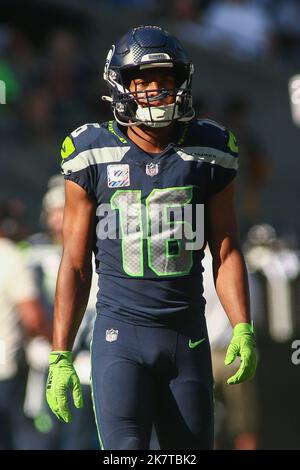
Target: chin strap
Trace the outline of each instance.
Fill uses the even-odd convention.
[[[164,127],[169,125],[173,121],[188,121],[192,119],[195,115],[195,111],[192,109],[190,114],[186,116],[180,117],[178,114],[178,103],[173,103],[169,105],[164,105],[153,107],[147,107],[143,108],[139,105],[136,114],[137,120],[151,127]]]
[[[142,122],[129,122],[121,121],[118,117],[116,110],[114,108],[113,112],[115,120],[122,126],[127,127],[137,126],[143,124]]]
[[[116,110],[113,111],[115,119],[121,126],[128,127],[143,125],[142,124],[149,127],[156,128],[167,127],[172,121],[187,122],[194,118],[195,114],[195,112],[193,109],[190,115],[184,117],[161,121],[145,120],[139,120],[132,122],[133,121],[129,122],[124,121],[119,118]]]

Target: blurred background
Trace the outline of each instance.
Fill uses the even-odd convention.
[[[257,334],[259,363],[255,381],[231,388],[225,384],[231,370],[223,365],[225,351],[231,335],[231,329],[215,295],[210,268],[210,253],[205,258],[205,288],[207,303],[206,313],[212,346],[216,399],[216,424],[215,447],[222,449],[300,449],[300,351],[300,316],[300,274],[299,159],[300,128],[293,122],[289,94],[289,80],[300,72],[300,0],[85,0],[0,0],[0,355],[0,449],[97,449],[98,445],[90,398],[89,371],[89,344],[94,312],[96,287],[93,283],[89,306],[75,344],[76,366],[83,384],[86,406],[83,412],[74,412],[74,420],[68,428],[56,421],[45,404],[44,392],[51,333],[53,300],[57,270],[61,254],[61,229],[64,200],[63,180],[59,173],[61,143],[67,134],[85,122],[100,122],[112,118],[109,105],[99,99],[106,90],[102,75],[105,58],[112,43],[134,25],[149,24],[161,26],[177,36],[185,46],[195,66],[193,91],[197,117],[217,120],[235,132],[240,146],[240,169],[238,181],[237,202],[242,244],[248,265],[253,315]],[[153,449],[157,445],[154,434],[152,443]]]

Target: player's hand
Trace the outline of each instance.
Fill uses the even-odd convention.
[[[256,353],[256,346],[253,328],[253,326],[248,323],[238,323],[233,330],[233,337],[228,347],[225,359],[225,365],[229,365],[235,360],[238,355],[241,359],[240,366],[237,372],[231,377],[227,381],[228,384],[237,384],[253,378],[255,374],[257,362]]]
[[[67,423],[71,422],[71,415],[68,406],[67,396],[69,389],[72,393],[74,403],[77,408],[83,408],[83,399],[80,381],[74,368],[72,360],[72,353],[69,351],[54,351],[50,353],[49,360],[49,372],[46,387],[46,398],[49,406],[58,419]]]

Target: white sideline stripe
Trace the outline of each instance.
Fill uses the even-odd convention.
[[[120,162],[124,156],[130,148],[129,146],[125,147],[109,147],[90,149],[82,152],[72,159],[68,161],[63,162],[62,166],[63,172],[66,175],[74,172],[82,170],[90,166],[95,164]]]
[[[221,166],[225,168],[238,170],[238,158],[233,156],[229,153],[221,151],[217,149],[209,147],[187,147],[183,150],[177,150],[177,154],[185,161],[202,161]]]

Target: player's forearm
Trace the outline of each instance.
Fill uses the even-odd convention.
[[[72,349],[75,338],[83,316],[85,312],[90,290],[92,273],[92,269],[91,262],[87,263],[84,267],[76,267],[69,261],[63,258],[61,264],[58,277],[55,297],[54,320],[53,345],[53,350],[68,351]]]
[[[233,327],[238,323],[248,323],[251,321],[250,316],[250,305],[248,279],[247,272],[243,256],[238,248],[233,248],[224,257],[213,261],[213,267],[216,289],[218,296],[229,319]]]

